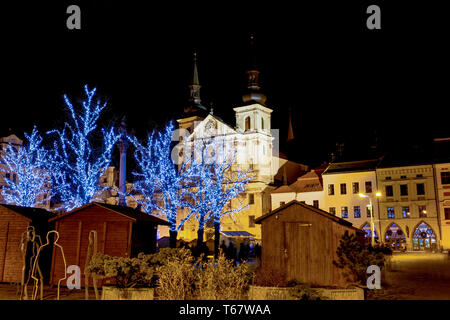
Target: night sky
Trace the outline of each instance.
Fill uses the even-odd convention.
[[[280,128],[282,140],[287,136],[288,110],[292,112],[295,140],[292,146],[283,146],[291,158],[313,166],[329,159],[338,142],[345,142],[344,152],[352,159],[365,159],[373,156],[367,150],[377,137],[381,151],[396,150],[407,145],[427,143],[431,138],[449,136],[449,49],[445,10],[436,4],[396,0],[396,5],[382,1],[349,3],[353,1],[275,2],[264,4],[257,2],[192,2],[186,3],[145,1],[72,1],[50,2],[46,1],[31,1],[2,5],[1,32],[2,67],[1,134],[6,135],[8,130],[21,136],[23,131],[30,131],[35,123],[42,132],[62,123],[65,118],[62,95],[66,92],[74,101],[81,96],[84,83],[97,87],[99,94],[108,100],[109,107],[102,120],[106,125],[126,115],[129,124],[141,137],[153,128],[177,117],[187,103],[192,73],[192,53],[197,50],[202,102],[207,106],[213,101],[215,113],[234,126],[234,107],[239,106],[246,81],[249,35],[254,32],[257,49],[257,62],[261,72],[263,92],[267,95],[267,106],[273,109],[272,128]],[[382,30],[366,30],[367,5],[377,3],[382,9]],[[66,7],[77,3],[81,8],[82,30],[66,29]]]

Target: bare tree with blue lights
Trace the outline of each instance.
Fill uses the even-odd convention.
[[[46,170],[48,162],[48,153],[42,145],[42,138],[39,134],[35,126],[30,135],[25,132],[26,143],[21,146],[14,146],[11,144],[3,148],[0,159],[1,164],[0,169],[5,174],[4,178],[5,184],[1,189],[1,193],[5,202],[11,204],[27,207],[35,207],[40,205],[49,200],[50,176],[48,170]]]
[[[85,97],[79,108],[75,108],[68,97],[64,95],[65,105],[70,115],[70,123],[66,122],[62,130],[52,130],[47,133],[55,134],[57,138],[54,142],[54,152],[52,156],[52,190],[62,205],[63,211],[68,211],[96,200],[105,189],[98,181],[111,162],[111,157],[114,146],[120,136],[113,128],[101,129],[102,137],[102,145],[99,149],[92,146],[93,137],[96,132],[98,119],[106,106],[106,102],[102,103],[99,98],[94,101],[96,88],[90,90],[86,84],[84,88]]]

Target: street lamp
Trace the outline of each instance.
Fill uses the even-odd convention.
[[[372,200],[370,196],[362,193],[359,193],[359,197],[364,198],[369,198],[370,214],[372,231],[371,234],[371,243],[373,248],[375,244],[375,239],[374,235],[375,231],[374,225],[373,214],[373,209]],[[381,197],[381,193],[380,192],[376,192],[375,195],[377,197]]]

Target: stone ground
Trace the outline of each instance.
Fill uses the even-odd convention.
[[[19,296],[19,288],[17,285],[7,284],[0,284],[0,300],[18,300]],[[84,289],[79,290],[73,289],[75,290],[69,290],[66,288],[60,288],[60,300],[85,300],[85,294]],[[57,295],[57,288],[52,288],[44,287],[44,300],[55,300]],[[90,299],[95,300],[95,295],[93,290],[90,290]],[[31,295],[31,285],[28,291],[28,295]]]
[[[420,253],[408,252],[406,253],[397,253],[393,256],[391,270],[386,272],[382,281],[382,289],[378,290],[369,290],[367,296],[367,300],[450,300],[450,254],[428,253]],[[0,300],[18,300],[18,286],[9,284],[0,284]],[[69,290],[65,288],[61,288],[60,295],[60,300],[84,300],[84,290]],[[44,291],[44,300],[52,300],[56,299],[56,289],[46,288]],[[93,290],[90,293],[91,300],[95,298]]]
[[[368,290],[367,300],[450,300],[450,254],[414,252],[407,252],[405,253],[395,253],[392,259],[392,266],[390,271],[386,271],[385,278],[381,283],[382,289],[378,290]]]

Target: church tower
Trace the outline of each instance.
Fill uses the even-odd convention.
[[[273,138],[271,134],[271,114],[273,110],[266,106],[266,98],[265,94],[261,92],[260,77],[260,73],[256,64],[256,53],[254,39],[253,34],[250,39],[250,57],[249,69],[246,73],[247,77],[247,87],[242,97],[243,101],[243,105],[234,109],[236,117],[236,131],[240,133],[247,151],[238,155],[240,163],[249,163],[257,175],[257,179],[262,182],[267,183],[273,182],[273,175],[271,166],[272,158],[272,142]]]
[[[206,117],[208,113],[206,107],[202,105],[200,94],[201,85],[200,84],[198,74],[197,59],[197,55],[194,51],[194,58],[193,79],[191,85],[189,85],[190,93],[188,104],[184,109],[184,113],[182,119],[177,120],[179,124],[179,128],[189,130],[187,131],[192,132],[196,125],[200,122]]]
[[[260,73],[256,64],[256,52],[253,34],[250,39],[250,57],[249,69],[246,73],[247,75],[247,88],[242,97],[243,101],[243,106],[235,108],[233,109],[236,113],[236,127],[239,132],[257,132],[270,134],[271,124],[271,112],[273,111],[265,106],[266,98],[265,94],[261,92],[260,77]]]

